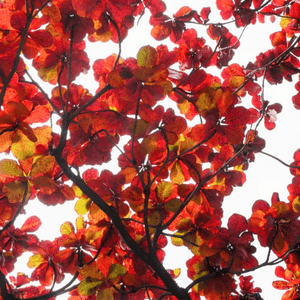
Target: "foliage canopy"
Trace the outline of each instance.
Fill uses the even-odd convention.
[[[300,50],[300,0],[215,0],[222,19],[217,24],[210,21],[211,8],[203,7],[199,12],[185,5],[171,16],[166,15],[166,4],[161,0],[4,0],[0,4],[0,152],[12,155],[0,160],[0,300],[28,299],[47,300],[68,292],[68,300],[138,300],[143,299],[196,300],[202,298],[231,300],[260,299],[261,289],[253,284],[251,276],[244,276],[247,272],[284,261],[285,267],[277,266],[274,273],[281,278],[273,283],[273,287],[285,291],[282,300],[300,299],[300,150],[295,151],[293,164],[287,166],[294,177],[288,188],[290,197],[284,203],[274,192],[271,201],[257,200],[253,205],[250,219],[235,213],[229,219],[226,227],[222,226],[223,203],[236,186],[242,186],[246,179],[245,173],[258,152],[263,152],[265,141],[257,132],[261,125],[272,131],[283,105],[265,100],[264,84],[280,84],[298,76]],[[60,236],[52,241],[39,239],[34,233],[42,225],[39,216],[30,216],[20,228],[15,228],[14,223],[19,214],[24,214],[29,200],[59,207],[67,201],[73,201],[78,217],[74,223],[67,221],[61,225]],[[270,37],[272,48],[256,55],[256,60],[244,66],[231,62],[242,41],[242,36],[235,36],[226,26],[233,22],[238,29],[265,22],[265,18],[281,20]],[[172,41],[172,49],[163,44],[156,47],[144,45],[134,57],[122,58],[121,46],[128,33],[141,19],[149,17],[152,37],[158,41]],[[119,46],[119,53],[97,59],[92,66],[94,79],[99,89],[93,94],[75,80],[91,68],[86,46],[87,41],[96,45],[111,41]],[[175,280],[180,276],[180,269],[167,270],[163,265],[167,241],[178,247],[186,247],[194,256],[186,262],[191,285],[180,287]],[[31,252],[27,266],[33,270],[30,275],[20,272],[15,277],[9,275],[24,252]],[[255,256],[254,237],[269,250],[265,262],[259,264]],[[118,171],[114,173],[106,168],[114,148],[119,150]],[[295,109],[300,109],[300,82],[298,77],[295,94],[292,99]],[[178,112],[170,108],[169,102],[177,103]],[[35,81],[31,75],[35,70],[41,80]],[[207,33],[209,41],[201,37],[201,30]],[[245,98],[251,99],[251,105],[244,106]],[[221,76],[212,75],[217,67]],[[51,96],[44,85],[51,85]],[[126,143],[121,146],[120,139],[126,137]],[[270,260],[271,251],[278,257]],[[59,289],[57,283],[65,283]]]

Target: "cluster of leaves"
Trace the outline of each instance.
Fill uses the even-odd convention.
[[[288,289],[282,299],[297,299],[299,295],[300,170],[300,154],[296,151],[291,171],[294,176],[288,201],[283,203],[275,192],[270,203],[262,200],[255,201],[250,219],[236,213],[231,216],[226,227],[222,227],[223,202],[236,186],[242,186],[246,179],[245,172],[266,143],[258,134],[258,126],[262,123],[271,131],[283,106],[264,100],[264,83],[278,84],[299,73],[299,36],[300,2],[290,0],[217,0],[216,4],[224,21],[230,19],[238,28],[265,21],[265,16],[279,16],[281,29],[270,36],[272,48],[245,66],[230,62],[241,42],[224,24],[210,22],[210,8],[202,8],[200,12],[184,6],[171,17],[165,15],[166,5],[162,0],[62,0],[15,0],[0,2],[0,152],[13,155],[0,161],[0,299],[50,299],[69,291],[69,300],[132,299],[207,299],[260,299],[261,288],[254,288],[251,276],[243,277],[243,273],[284,260],[287,268],[277,267],[276,274],[285,280],[273,282],[275,288]],[[61,235],[53,241],[41,240],[33,234],[42,224],[37,216],[29,217],[21,228],[15,228],[14,221],[30,201],[40,201],[46,205],[60,205],[72,200],[78,216],[74,224],[68,221],[61,225]],[[134,24],[146,11],[150,14],[151,36],[157,40],[170,39],[175,45],[171,51],[164,44],[157,47],[143,46],[134,58],[121,58],[121,44]],[[90,69],[89,58],[85,50],[85,38],[94,43],[113,41],[119,45],[120,53],[96,60],[92,66],[98,89],[94,95],[76,82],[76,78]],[[192,282],[187,287],[179,287],[175,280],[180,274],[180,269],[166,270],[163,265],[168,235],[173,245],[187,247],[194,256],[187,261],[188,275]],[[27,266],[33,270],[30,276],[20,272],[16,277],[8,276],[24,251],[32,253]],[[52,85],[51,97],[32,77],[23,59],[30,60],[40,79]],[[255,257],[254,234],[269,252],[265,262],[260,264]],[[119,170],[114,174],[104,168],[110,162],[113,147],[119,150]],[[166,104],[160,105],[157,101],[174,101],[178,108],[178,114]],[[73,278],[60,289],[55,289],[56,283],[64,282],[66,273]],[[196,27],[206,30],[210,43],[198,35]],[[241,105],[242,98],[251,97],[252,106],[247,108]],[[220,77],[208,73],[212,66],[220,69]],[[299,93],[292,98],[296,109],[300,108]],[[121,137],[127,137],[126,145],[118,146]],[[53,130],[54,114],[60,130]],[[270,261],[271,251],[277,255],[278,260]],[[101,172],[95,167],[104,165]]]

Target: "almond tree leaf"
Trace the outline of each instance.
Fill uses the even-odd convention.
[[[122,276],[126,274],[127,272],[127,271],[126,267],[123,266],[119,264],[114,264],[110,266],[108,273],[108,278],[111,279],[117,278],[118,276]]]
[[[76,218],[76,229],[79,230],[85,228],[85,222],[83,217],[80,216]]]
[[[4,194],[7,198],[10,203],[15,203],[22,202],[24,196],[25,190],[25,186],[23,182],[19,181],[14,181],[16,182],[10,182],[5,184],[3,188],[3,192]],[[30,192],[28,188],[27,198],[30,194]]]
[[[42,146],[47,149],[48,149],[48,145],[49,143],[52,139],[51,133],[52,131],[51,127],[47,126],[44,126],[36,128],[33,129],[34,133],[37,138],[37,142],[35,143],[35,147]]]
[[[293,209],[295,213],[299,213],[300,211],[300,196],[298,196],[293,200],[292,205]]]
[[[97,292],[96,300],[114,300],[114,298],[112,290],[108,288],[104,289],[102,289]]]
[[[39,30],[32,32],[29,33],[30,37],[37,43],[44,48],[47,48],[51,46],[53,42],[53,40],[52,36],[49,31],[45,30],[41,29],[43,30]]]
[[[277,289],[282,290],[286,290],[290,288],[291,287],[289,283],[285,281],[273,281],[272,286]]]
[[[14,137],[14,131],[9,131],[11,132],[3,132],[5,133],[1,134],[0,143],[0,153],[2,152],[6,152],[8,150],[12,143],[12,141]]]
[[[94,265],[85,265],[81,268],[78,269],[78,271],[83,278],[85,277],[92,278],[98,281],[99,282],[103,282],[104,278],[105,279],[103,275],[99,269],[98,269],[97,265],[93,264]]]
[[[241,215],[237,214],[234,214],[229,218],[228,223],[228,228],[230,232],[233,236],[239,236],[243,231],[247,230],[248,226],[248,223],[245,217]]]
[[[31,124],[32,123],[44,123],[48,121],[50,117],[50,111],[46,106],[42,105],[37,105],[31,113],[29,117],[27,117],[24,121]]]
[[[90,296],[94,295],[103,282],[95,278],[86,278],[82,281],[81,281],[77,289],[78,291],[81,296]]]
[[[185,177],[183,173],[183,171],[179,162],[177,160],[173,165],[171,169],[170,176],[170,180],[171,178],[172,183],[181,185],[180,184],[184,183],[185,179]]]
[[[162,201],[163,201],[171,196],[174,190],[174,187],[172,183],[164,181],[162,181],[157,184],[156,191],[157,198]]]
[[[74,208],[78,215],[85,215],[88,211],[91,203],[91,199],[90,198],[82,197],[81,198],[80,197],[76,203]]]
[[[60,230],[61,234],[66,235],[70,235],[68,234],[73,233],[75,232],[74,227],[72,223],[67,221],[68,222],[64,222],[60,227]]]
[[[54,156],[50,156],[49,154],[49,156],[45,156],[38,158],[32,166],[31,172],[30,174],[31,176],[35,176],[45,174],[51,170],[52,170],[53,166],[54,166],[55,160]]]
[[[14,177],[14,176],[21,177],[23,176],[23,171],[16,161],[9,159],[2,159],[4,160],[0,161],[0,174]]]
[[[43,255],[39,254],[36,254],[34,255],[29,258],[29,262],[27,264],[28,267],[31,268],[36,268],[42,264],[43,263],[47,262],[47,260]]]
[[[38,176],[40,177],[35,178],[30,181],[34,183],[36,189],[39,189],[42,193],[51,195],[55,191],[57,187],[55,182],[54,179],[48,177],[42,176]]]
[[[6,201],[0,201],[0,221],[3,222],[7,220],[10,220],[12,217],[12,209],[9,205],[8,206]]]
[[[140,49],[137,55],[137,62],[139,67],[143,66],[144,67],[152,67],[156,65],[158,57],[155,48],[152,47],[148,45],[149,46],[145,46]]]
[[[176,236],[172,236],[171,239],[172,244],[175,246],[182,246],[183,244],[183,239],[179,237],[175,237],[178,236],[182,236],[186,233],[184,232],[176,232],[176,234],[175,234]]]
[[[173,198],[175,199],[168,200],[168,201],[164,203],[164,208],[169,211],[175,213],[179,208],[182,203],[179,199]]]
[[[23,134],[20,130],[17,130],[11,146],[11,150],[14,156],[20,160],[24,160],[29,158],[33,156],[35,152],[35,146],[33,141],[29,140],[27,136]]]
[[[13,14],[13,11],[10,10],[6,8],[1,8],[0,11],[0,26],[1,30],[14,30],[14,29],[11,25],[10,21]]]
[[[25,136],[26,135],[29,140],[33,142],[37,142],[37,137],[35,135],[33,130],[32,129],[28,124],[29,123],[23,122],[19,122],[19,128],[22,132]]]
[[[21,228],[22,231],[25,232],[33,232],[37,230],[38,230],[41,225],[41,220],[36,216],[31,216],[25,221]]]

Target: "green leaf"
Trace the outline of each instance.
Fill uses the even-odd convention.
[[[15,176],[22,177],[23,175],[23,171],[16,161],[9,159],[2,159],[4,160],[0,161],[0,174],[8,176]]]

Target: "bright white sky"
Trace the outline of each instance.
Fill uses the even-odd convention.
[[[224,221],[234,213],[244,214],[248,219],[251,215],[251,208],[255,200],[262,199],[269,201],[273,192],[279,192],[281,200],[285,201],[288,194],[286,186],[290,183],[292,178],[288,169],[272,159],[257,153],[255,163],[251,164],[246,174],[247,180],[243,187],[234,189],[233,193],[225,199],[224,210]],[[283,106],[283,112],[279,114],[275,129],[270,132],[261,127],[259,129],[260,136],[266,140],[267,144],[265,151],[278,157],[291,164],[294,151],[300,146],[299,136],[300,120],[300,112],[295,110],[291,101],[291,97],[296,94],[294,87],[297,78],[291,83],[287,83],[277,86],[265,85],[265,98],[272,103],[280,102]],[[38,233],[41,239],[52,239],[59,236],[59,227],[65,221],[74,222],[77,216],[74,210],[74,202],[69,202],[62,206],[46,207],[34,200],[26,209],[28,215],[17,218],[16,227],[21,224],[30,216],[36,214],[41,218],[43,224]],[[249,61],[254,62],[257,55],[271,48],[269,37],[270,33],[281,30],[278,24],[258,24],[254,26],[250,25],[246,30],[241,41],[241,45],[236,51],[235,62],[246,66]],[[149,44],[154,47],[160,44],[166,44],[166,40],[159,42],[155,41],[150,35],[150,28],[146,14],[140,21],[139,26],[131,30],[122,44],[122,58],[135,57],[140,47]],[[263,289],[262,298],[280,300],[282,292],[272,288],[271,283],[275,278],[274,273],[274,268],[269,267],[254,272],[255,285]],[[211,6],[212,10],[211,19],[216,22],[223,22],[214,6],[215,0],[203,0],[199,1],[191,0],[165,0],[166,4],[169,4],[167,14],[171,17],[182,5],[187,5],[199,12],[201,8]],[[178,282],[184,287],[188,284],[184,271],[185,263],[190,254],[182,247],[174,247],[167,252],[165,265],[170,268],[181,267],[183,273]],[[111,43],[105,44],[92,44],[90,50],[94,59],[105,58],[112,53],[118,53],[118,45]],[[77,82],[93,92],[97,87],[93,82],[92,72],[87,76],[81,76]],[[215,45],[206,35],[206,28],[200,25],[193,27],[198,31],[199,37],[203,36],[211,45]],[[237,30],[233,23],[227,27],[238,36],[241,29]],[[251,99],[247,97],[242,100],[244,105],[250,104]],[[264,262],[266,250],[259,257],[260,262]],[[174,106],[174,101],[166,102],[167,107]],[[27,274],[31,274],[22,267],[15,271],[23,271]],[[115,166],[105,166],[112,171]],[[168,42],[169,49],[175,46]],[[206,72],[216,72],[208,68]],[[30,67],[29,71],[33,73],[34,69]],[[227,220],[222,225],[227,226]]]

